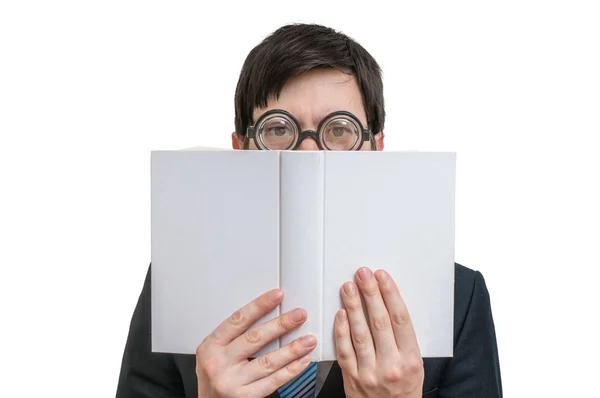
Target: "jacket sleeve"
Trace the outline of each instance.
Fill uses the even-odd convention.
[[[151,269],[149,268],[139,299],[133,314],[123,356],[116,394],[117,398],[185,397],[181,376],[171,354],[151,353],[151,325],[150,320],[151,312],[150,301]]]
[[[448,362],[439,393],[439,397],[448,398],[498,398],[502,397],[501,377],[495,329],[491,308],[490,297],[483,277],[480,272],[475,272],[474,282],[466,314],[455,344],[454,357]]]

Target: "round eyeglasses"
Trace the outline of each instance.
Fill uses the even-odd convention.
[[[373,149],[375,145],[373,135],[369,129],[365,129],[358,118],[350,112],[338,111],[331,113],[324,117],[319,124],[316,132],[312,130],[302,130],[300,124],[296,118],[287,111],[276,109],[265,113],[257,120],[256,124],[247,128],[244,145],[247,150],[250,139],[254,140],[256,147],[262,150],[293,150],[298,148],[302,141],[308,137],[314,138],[320,150],[360,150],[365,141],[371,141]]]

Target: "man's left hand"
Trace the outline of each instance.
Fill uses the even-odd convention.
[[[341,294],[345,309],[340,310],[336,316],[335,325],[336,357],[342,371],[346,396],[350,398],[358,397],[397,398],[421,398],[424,375],[423,362],[413,326],[406,306],[393,279],[383,269],[374,273],[368,268],[364,267],[357,271],[357,282],[347,282],[342,287]],[[366,305],[368,317],[364,314],[359,291],[363,295]]]

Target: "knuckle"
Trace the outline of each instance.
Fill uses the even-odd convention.
[[[350,349],[346,348],[339,348],[338,346],[337,353],[338,361],[346,361],[351,359],[352,357],[352,353]]]
[[[373,297],[379,294],[379,289],[377,285],[369,285],[367,286],[366,286],[362,289],[364,296],[371,297]]]
[[[229,321],[231,324],[236,326],[242,323],[243,322],[245,317],[244,316],[243,312],[241,310],[237,310],[229,317]]]
[[[261,332],[260,328],[254,328],[244,333],[246,341],[253,344],[258,342],[260,340],[261,336]]]
[[[362,311],[362,304],[360,300],[361,299],[356,298],[354,299],[349,300],[346,304],[346,310],[353,313]]]
[[[390,279],[386,279],[385,281],[381,282],[379,282],[379,285],[378,285],[381,292],[389,293],[393,291],[394,286],[393,281],[392,283]]]
[[[300,365],[297,360],[285,366],[286,371],[287,375],[286,375],[288,378],[292,378],[297,375],[300,371]]]
[[[410,319],[409,314],[405,311],[402,311],[394,313],[393,317],[393,321],[396,325],[401,326],[405,326],[409,323]]]
[[[346,330],[345,328],[338,325],[339,326],[336,326],[334,330],[335,336],[335,337],[340,338],[345,338],[347,335]]]
[[[223,332],[222,332],[217,329],[218,330],[213,331],[212,336],[217,340],[221,339],[222,335],[223,337]]]
[[[199,367],[203,374],[207,375],[210,378],[218,374],[219,372],[220,365],[219,361],[217,357],[213,357],[215,358],[210,358],[202,361],[198,363]]]
[[[298,341],[296,341],[289,345],[289,353],[291,357],[295,358],[299,356],[300,356],[301,346],[300,342]]]
[[[418,353],[414,352],[413,353],[409,355],[406,361],[405,368],[408,373],[413,374],[417,374],[423,371],[423,361],[422,357]]]
[[[287,321],[287,317],[283,316],[281,316],[277,318],[277,326],[280,330],[284,330],[285,331],[289,329],[290,329],[289,322]]]
[[[272,385],[272,386],[276,388],[282,385],[283,384],[282,379],[282,378],[279,374],[279,372],[275,372],[268,377],[269,381]]]
[[[298,359],[303,356],[308,352],[312,350],[308,347],[304,346],[302,343],[301,338],[300,338],[296,340],[291,344],[290,345],[290,351],[292,358],[290,359]]]
[[[259,310],[261,312],[265,312],[270,310],[272,306],[269,301],[267,297],[261,297],[255,300],[255,305]]]
[[[259,366],[266,370],[271,371],[273,368],[273,362],[270,355],[266,354],[258,358],[259,364]]]
[[[400,381],[402,379],[403,375],[402,371],[397,367],[391,367],[386,370],[383,375],[384,381],[387,383],[396,383]]]
[[[355,334],[354,339],[355,344],[360,345],[364,345],[368,342],[371,337],[368,332],[359,332]]]
[[[373,322],[372,322],[374,330],[379,331],[385,330],[389,328],[391,326],[390,321],[390,319],[388,315],[381,315],[383,316],[378,316],[373,318]]]

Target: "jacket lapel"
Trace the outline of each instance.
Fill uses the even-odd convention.
[[[329,373],[318,396],[320,398],[346,398],[344,391],[342,373],[337,361],[334,361],[332,365]]]

